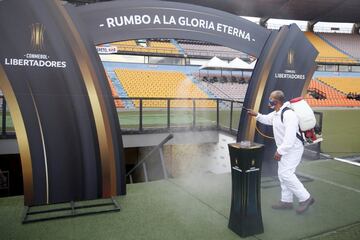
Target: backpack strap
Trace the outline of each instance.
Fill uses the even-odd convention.
[[[283,118],[284,112],[288,110],[292,110],[292,109],[288,107],[284,107],[281,112],[281,121],[283,124]]]
[[[301,133],[301,130],[299,125],[299,130],[300,134],[298,133],[296,133],[296,137],[301,141],[304,146],[305,142],[305,141]],[[284,107],[281,112],[281,121],[283,124],[283,118],[284,112],[288,110],[292,110],[292,109],[288,107]]]

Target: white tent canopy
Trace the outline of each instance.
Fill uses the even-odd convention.
[[[250,64],[248,65],[252,68],[250,69],[254,69],[256,64],[257,60],[254,61]]]
[[[236,57],[235,59],[234,59],[229,63],[226,62],[222,60],[215,56],[207,62],[200,67],[200,69],[206,69],[210,70],[212,69],[231,70],[250,70],[254,68],[255,67]],[[254,63],[255,65],[256,61],[252,63],[253,65]]]
[[[236,57],[235,59],[234,59],[228,64],[227,69],[236,70],[250,70],[254,68],[251,68],[250,64],[249,64],[242,60]]]
[[[224,61],[215,56],[214,57],[200,67],[200,69],[226,69],[228,66],[228,64]]]
[[[255,67],[251,67],[250,64],[249,64],[242,60],[238,58],[233,59],[230,63],[223,61],[215,56],[199,68],[199,79],[200,77],[200,71],[203,70],[220,70],[221,72],[221,77],[224,69],[224,71],[230,71],[231,75],[231,79],[233,76],[233,71],[241,71],[242,75],[242,79],[244,75],[244,71],[250,71]],[[209,76],[209,71],[208,74]]]

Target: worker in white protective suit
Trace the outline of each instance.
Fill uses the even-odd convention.
[[[299,201],[299,205],[296,211],[299,215],[304,212],[314,203],[314,199],[299,180],[295,174],[295,171],[301,160],[304,149],[302,141],[296,136],[299,129],[299,120],[295,113],[290,109],[283,110],[291,104],[285,101],[285,97],[282,91],[277,90],[272,92],[269,99],[269,107],[275,110],[267,115],[260,114],[252,110],[248,110],[248,114],[256,117],[257,121],[267,125],[272,125],[275,140],[277,148],[274,158],[278,163],[278,175],[281,185],[281,198],[279,202],[271,207],[274,209],[293,209],[293,196],[295,195]]]

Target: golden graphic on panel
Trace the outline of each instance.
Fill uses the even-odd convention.
[[[288,53],[288,54],[287,58],[288,62],[289,65],[293,65],[294,61],[294,57],[295,55],[294,50],[291,49]]]
[[[39,23],[35,23],[31,25],[30,24],[31,32],[31,46],[34,51],[40,51],[44,50],[44,36],[45,28],[43,24]]]

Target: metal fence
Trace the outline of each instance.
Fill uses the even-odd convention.
[[[115,97],[116,107],[122,131],[125,134],[149,133],[158,132],[181,131],[192,130],[221,130],[235,135],[238,128],[243,101],[227,99],[209,98],[143,98],[139,97],[133,98],[123,98]],[[1,132],[0,138],[16,138],[12,119],[4,96],[0,96]]]
[[[10,114],[9,109],[8,109],[6,100],[3,95],[0,95],[0,111],[1,115],[0,120],[1,131],[0,138],[15,138],[15,132]]]
[[[236,133],[239,122],[243,101],[213,98],[139,98],[134,97],[132,98],[113,98],[116,100],[122,100],[123,107],[117,107],[119,118],[123,133],[129,134],[134,133],[166,132],[170,130],[172,131],[195,130],[205,130],[209,129],[222,130],[234,134]]]

